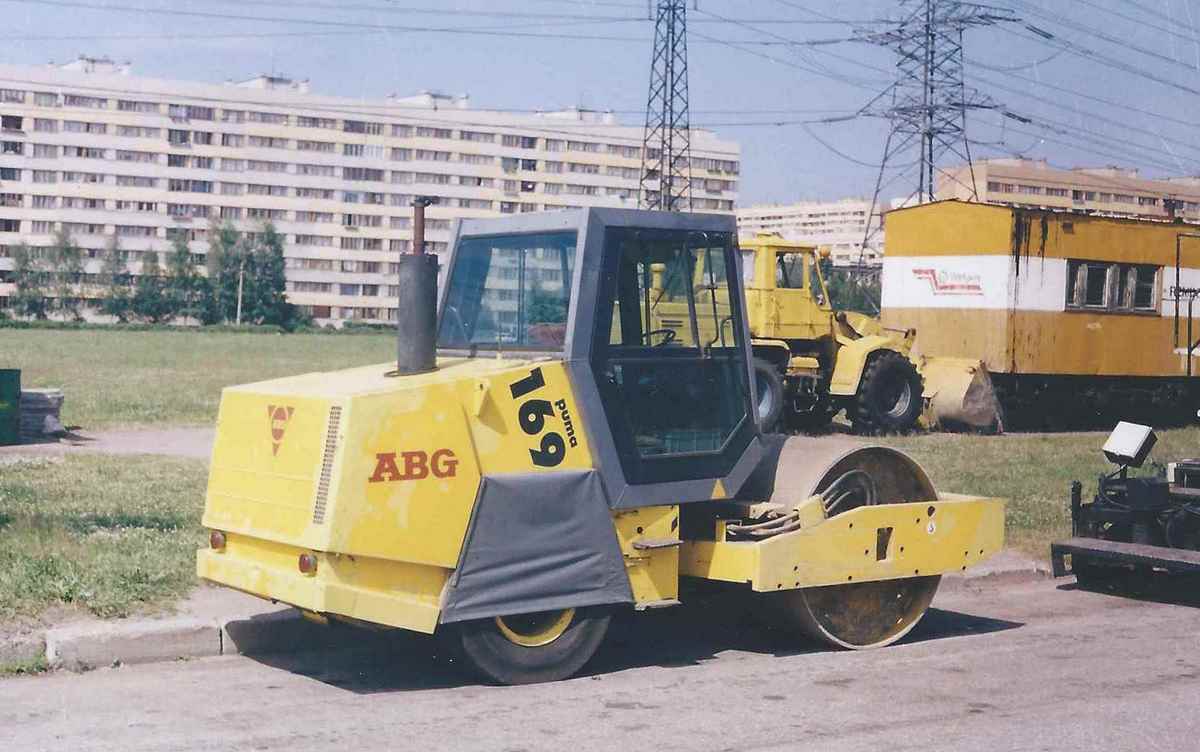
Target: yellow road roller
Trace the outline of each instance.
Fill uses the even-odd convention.
[[[1005,511],[1000,500],[938,494],[917,463],[891,449],[761,432],[754,407],[750,344],[733,217],[610,209],[586,209],[460,221],[445,269],[415,241],[415,252],[399,259],[398,361],[328,373],[313,373],[224,389],[203,518],[211,544],[199,552],[197,570],[204,579],[334,619],[441,634],[484,679],[506,684],[558,680],[578,672],[598,648],[615,612],[676,606],[687,582],[708,581],[743,590],[780,624],[846,649],[890,644],[910,631],[928,608],[942,574],[967,568],[1001,549]]]

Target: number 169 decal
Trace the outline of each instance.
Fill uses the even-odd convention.
[[[522,430],[529,436],[541,436],[539,447],[529,449],[532,462],[539,467],[555,467],[563,461],[568,444],[573,447],[578,444],[571,423],[566,424],[567,438],[557,431],[546,431],[546,417],[555,417],[555,406],[550,400],[532,397],[519,404],[518,413],[518,421]],[[513,399],[518,400],[545,388],[545,380],[541,367],[530,370],[529,375],[511,384],[510,389]],[[564,415],[566,415],[565,400],[558,400]]]

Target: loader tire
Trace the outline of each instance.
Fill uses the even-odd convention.
[[[512,685],[557,681],[573,676],[592,658],[607,632],[612,614],[607,608],[568,609],[478,620],[455,625],[451,640],[460,657],[482,678],[500,684]]]
[[[923,380],[913,364],[908,358],[896,351],[884,350],[870,359],[864,371],[850,415],[855,433],[871,435],[908,432],[913,429],[922,411]]]
[[[784,387],[782,377],[775,366],[766,360],[755,358],[752,363],[755,392],[755,407],[761,430],[765,433],[775,432],[784,408]]]

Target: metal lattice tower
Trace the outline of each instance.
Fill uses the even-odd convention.
[[[692,209],[691,184],[691,163],[686,32],[686,0],[657,0],[656,29],[646,113],[639,192],[639,203],[643,208],[666,211],[683,211]]]
[[[892,49],[897,55],[898,80],[890,89],[890,102],[870,108],[864,112],[889,119],[892,126],[886,142],[877,180],[863,250],[869,243],[887,168],[896,167],[903,154],[913,154],[912,162],[905,161],[904,167],[919,166],[919,177],[904,203],[932,201],[936,190],[936,178],[940,175],[963,186],[972,200],[979,199],[966,128],[967,112],[996,109],[1000,106],[989,97],[966,85],[964,79],[963,35],[966,29],[1016,21],[1016,17],[1006,9],[957,0],[900,0],[902,18],[885,31],[860,34],[859,39]],[[967,166],[971,178],[969,183],[938,167],[948,157]],[[894,179],[909,174],[905,168]]]

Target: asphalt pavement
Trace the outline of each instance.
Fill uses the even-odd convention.
[[[879,651],[847,652],[828,650],[766,628],[721,596],[634,617],[620,626],[582,677],[553,684],[516,687],[481,686],[439,655],[435,641],[413,635],[367,641],[347,628],[329,649],[274,657],[227,656],[0,681],[0,734],[9,749],[34,750],[471,750],[753,750],[1195,750],[1200,733],[1200,610],[1178,603],[1137,600],[1079,590],[1064,580],[1015,585],[960,586],[940,593],[934,608],[905,642]]]

